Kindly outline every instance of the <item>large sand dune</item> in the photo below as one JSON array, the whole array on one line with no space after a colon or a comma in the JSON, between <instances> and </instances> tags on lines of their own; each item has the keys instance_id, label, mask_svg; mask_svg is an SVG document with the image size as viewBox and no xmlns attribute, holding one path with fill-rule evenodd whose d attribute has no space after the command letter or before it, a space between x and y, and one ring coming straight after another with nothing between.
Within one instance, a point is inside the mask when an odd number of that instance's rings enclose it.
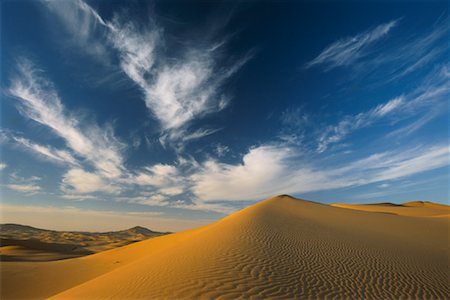
<instances>
[{"instance_id":1,"label":"large sand dune","mask_svg":"<svg viewBox=\"0 0 450 300\"><path fill-rule=\"evenodd\" d=\"M366 211L336 207L280 196L262 202L241 211L213 224L196 229L152 239L85 257L46 263L32 263L2 262L2 299L21 297L68 299L89 299L112 298L118 299L179 298L325 298L368 298L375 299L398 298L450 298L449 229L448 217L423 217Z\"/></svg>"}]
</instances>

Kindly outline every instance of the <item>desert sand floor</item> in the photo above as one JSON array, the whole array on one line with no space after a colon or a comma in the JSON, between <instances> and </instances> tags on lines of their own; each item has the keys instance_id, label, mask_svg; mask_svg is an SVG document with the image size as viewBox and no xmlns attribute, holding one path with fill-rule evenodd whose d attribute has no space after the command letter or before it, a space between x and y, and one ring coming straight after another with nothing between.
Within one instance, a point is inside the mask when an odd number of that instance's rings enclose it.
<instances>
[{"instance_id":1,"label":"desert sand floor","mask_svg":"<svg viewBox=\"0 0 450 300\"><path fill-rule=\"evenodd\" d=\"M2 299L30 297L35 298L76 299L132 299L253 298L257 299L268 298L351 298L388 299L409 298L428 299L450 299L449 226L449 217L429 217L429 212L420 213L422 206L411 206L415 214L404 215L393 212L368 211L330 206L296 199L286 196L279 196L256 204L210 225L170 235L159 237L85 257L52 262L2 262Z\"/></svg>"}]
</instances>

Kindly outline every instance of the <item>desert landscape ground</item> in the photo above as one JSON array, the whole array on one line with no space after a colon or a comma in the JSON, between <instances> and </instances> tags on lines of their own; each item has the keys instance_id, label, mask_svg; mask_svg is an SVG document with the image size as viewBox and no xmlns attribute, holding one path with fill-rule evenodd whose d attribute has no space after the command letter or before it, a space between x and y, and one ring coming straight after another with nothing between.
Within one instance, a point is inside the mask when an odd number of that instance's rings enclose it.
<instances>
[{"instance_id":1,"label":"desert landscape ground","mask_svg":"<svg viewBox=\"0 0 450 300\"><path fill-rule=\"evenodd\" d=\"M111 249L153 237L160 236L167 233L155 232L143 227L138 226L126 230L109 232L77 232L46 230L18 224L0 224L0 261L50 261L78 257L95 253L102 251Z\"/></svg>"},{"instance_id":2,"label":"desert landscape ground","mask_svg":"<svg viewBox=\"0 0 450 300\"><path fill-rule=\"evenodd\" d=\"M399 205L385 203L369 205L326 205L298 199L283 195L266 200L235 213L215 223L195 229L154 238L82 257L48 262L1 262L2 299L34 298L71 299L151 299L245 298L266 299L311 298L392 299L405 298L428 299L450 299L449 226L450 210L448 206L424 202L412 202Z\"/></svg>"}]
</instances>

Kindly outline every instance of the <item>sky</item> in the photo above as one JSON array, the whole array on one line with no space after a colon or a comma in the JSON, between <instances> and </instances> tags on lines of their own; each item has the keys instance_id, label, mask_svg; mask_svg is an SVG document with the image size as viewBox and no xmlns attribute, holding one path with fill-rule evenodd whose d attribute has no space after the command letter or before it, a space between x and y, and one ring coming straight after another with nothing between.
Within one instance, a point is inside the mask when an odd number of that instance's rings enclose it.
<instances>
[{"instance_id":1,"label":"sky","mask_svg":"<svg viewBox=\"0 0 450 300\"><path fill-rule=\"evenodd\" d=\"M245 207L278 194L286 194L323 203L357 203L426 201L449 204L449 94L450 88L449 37L449 9L447 1L375 1L371 2L345 1L74 1L5 0L1 2L1 129L0 133L1 221L58 229L85 230L110 230L142 225L154 230L175 231L207 224Z\"/></svg>"}]
</instances>

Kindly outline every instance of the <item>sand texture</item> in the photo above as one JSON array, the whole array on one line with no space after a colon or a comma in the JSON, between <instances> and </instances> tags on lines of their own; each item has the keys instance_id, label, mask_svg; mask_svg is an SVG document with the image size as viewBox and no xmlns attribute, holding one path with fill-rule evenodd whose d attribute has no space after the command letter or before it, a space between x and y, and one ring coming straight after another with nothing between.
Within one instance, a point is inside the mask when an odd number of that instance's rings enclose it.
<instances>
[{"instance_id":1,"label":"sand texture","mask_svg":"<svg viewBox=\"0 0 450 300\"><path fill-rule=\"evenodd\" d=\"M151 239L85 257L51 262L2 262L2 299L21 297L64 299L218 299L251 298L258 299L273 298L280 299L291 298L304 299L312 298L391 299L406 298L431 299L450 299L449 278L450 274L449 253L449 219L445 217L429 217L342 208L295 199L287 196L279 196L256 204L213 224L196 229Z\"/></svg>"}]
</instances>

